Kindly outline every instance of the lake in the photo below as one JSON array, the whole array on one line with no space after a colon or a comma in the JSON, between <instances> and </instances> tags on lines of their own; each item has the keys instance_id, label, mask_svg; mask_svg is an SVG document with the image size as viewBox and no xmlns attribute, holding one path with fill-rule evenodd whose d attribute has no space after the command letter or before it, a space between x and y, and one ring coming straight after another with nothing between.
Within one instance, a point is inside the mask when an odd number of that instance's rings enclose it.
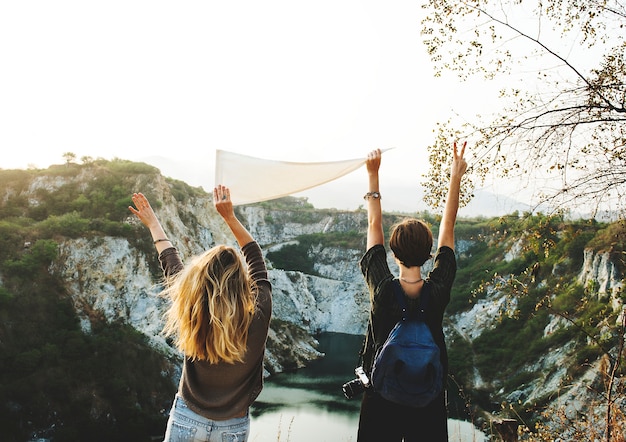
<instances>
[{"instance_id":1,"label":"lake","mask_svg":"<svg viewBox=\"0 0 626 442\"><path fill-rule=\"evenodd\" d=\"M341 442L356 441L356 436L360 403L360 397L349 400L344 397L341 387L344 383L355 378L354 369L358 361L358 353L363 341L363 336L334 333L325 333L317 337L320 351L327 355L323 358L313 362L307 367L294 372L277 374L266 381L264 389L251 409L251 433L249 442ZM449 441L454 442L483 442L488 439L469 422L461 419L449 419Z\"/></svg>"}]
</instances>

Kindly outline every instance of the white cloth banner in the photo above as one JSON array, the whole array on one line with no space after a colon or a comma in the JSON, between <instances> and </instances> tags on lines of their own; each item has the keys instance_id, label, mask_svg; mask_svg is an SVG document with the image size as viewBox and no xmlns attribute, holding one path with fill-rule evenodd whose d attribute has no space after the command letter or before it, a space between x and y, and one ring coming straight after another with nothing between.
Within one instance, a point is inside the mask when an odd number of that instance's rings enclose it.
<instances>
[{"instance_id":1,"label":"white cloth banner","mask_svg":"<svg viewBox=\"0 0 626 442\"><path fill-rule=\"evenodd\" d=\"M300 192L326 183L341 177L357 169L365 163L366 158L327 162L292 162L269 160L220 150L216 150L215 183L224 185L230 188L233 205L240 205L269 200Z\"/></svg>"}]
</instances>

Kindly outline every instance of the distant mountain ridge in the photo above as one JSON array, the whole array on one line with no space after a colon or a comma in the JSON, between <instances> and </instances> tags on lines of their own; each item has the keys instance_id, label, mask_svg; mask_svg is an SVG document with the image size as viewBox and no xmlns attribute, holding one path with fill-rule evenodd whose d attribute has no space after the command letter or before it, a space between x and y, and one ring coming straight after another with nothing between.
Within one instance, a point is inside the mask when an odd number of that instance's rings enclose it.
<instances>
[{"instance_id":1,"label":"distant mountain ridge","mask_svg":"<svg viewBox=\"0 0 626 442\"><path fill-rule=\"evenodd\" d=\"M363 205L362 197L365 192L366 181L359 182L353 175L299 193L293 196L308 198L309 202L319 209L328 208L335 208L341 210L354 210ZM200 186L209 192L213 187L214 173L212 160L195 162L193 167L178 161L156 156L146 157L141 160L160 169L163 174L195 186ZM459 216L470 217L492 217L510 214L516 211L522 213L530 210L531 206L506 195L499 195L486 190L477 189L474 193L474 197L468 205L460 209ZM410 213L422 212L429 209L423 201L423 191L419 185L411 186L383 183L384 195L383 210Z\"/></svg>"}]
</instances>

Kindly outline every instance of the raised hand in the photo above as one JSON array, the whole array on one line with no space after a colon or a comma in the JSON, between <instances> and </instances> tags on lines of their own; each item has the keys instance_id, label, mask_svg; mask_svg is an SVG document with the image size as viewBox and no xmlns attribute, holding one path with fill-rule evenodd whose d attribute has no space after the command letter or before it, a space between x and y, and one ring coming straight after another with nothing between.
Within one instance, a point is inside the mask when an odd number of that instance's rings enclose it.
<instances>
[{"instance_id":1,"label":"raised hand","mask_svg":"<svg viewBox=\"0 0 626 442\"><path fill-rule=\"evenodd\" d=\"M132 200L135 206L129 206L129 210L147 227L151 229L160 224L147 198L141 193L133 193Z\"/></svg>"},{"instance_id":2,"label":"raised hand","mask_svg":"<svg viewBox=\"0 0 626 442\"><path fill-rule=\"evenodd\" d=\"M231 198L230 200L230 189L223 185L219 185L214 188L213 193L214 206L220 215L225 219L229 218L234 216L234 211Z\"/></svg>"},{"instance_id":3,"label":"raised hand","mask_svg":"<svg viewBox=\"0 0 626 442\"><path fill-rule=\"evenodd\" d=\"M367 157L366 163L366 167L369 174L377 173L380 167L381 161L381 156L382 154L380 149L377 149L370 152Z\"/></svg>"},{"instance_id":4,"label":"raised hand","mask_svg":"<svg viewBox=\"0 0 626 442\"><path fill-rule=\"evenodd\" d=\"M453 152L453 159L451 167L451 177L460 177L466 172L467 168L467 163L464 158L464 154L467 143L468 142L464 142L460 154L458 152L457 144L455 140L453 147L454 151Z\"/></svg>"}]
</instances>

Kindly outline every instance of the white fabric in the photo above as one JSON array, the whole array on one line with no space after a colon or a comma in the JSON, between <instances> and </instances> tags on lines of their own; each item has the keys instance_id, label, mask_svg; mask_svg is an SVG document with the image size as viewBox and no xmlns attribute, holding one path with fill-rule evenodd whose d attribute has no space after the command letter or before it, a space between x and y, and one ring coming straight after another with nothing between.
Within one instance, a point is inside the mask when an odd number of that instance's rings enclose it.
<instances>
[{"instance_id":1,"label":"white fabric","mask_svg":"<svg viewBox=\"0 0 626 442\"><path fill-rule=\"evenodd\" d=\"M339 178L357 169L365 163L366 158L327 162L292 162L268 160L221 150L216 150L215 183L224 185L230 188L231 198L234 205L240 205L269 200L285 196L312 188Z\"/></svg>"}]
</instances>

